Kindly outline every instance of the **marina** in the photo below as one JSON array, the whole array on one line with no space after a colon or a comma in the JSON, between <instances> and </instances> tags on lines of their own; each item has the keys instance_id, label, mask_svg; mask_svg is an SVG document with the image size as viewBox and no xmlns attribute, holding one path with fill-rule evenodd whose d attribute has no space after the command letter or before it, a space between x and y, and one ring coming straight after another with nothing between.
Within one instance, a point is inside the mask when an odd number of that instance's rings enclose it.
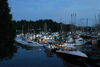
<instances>
[{"instance_id":1,"label":"marina","mask_svg":"<svg viewBox=\"0 0 100 67\"><path fill-rule=\"evenodd\" d=\"M59 35L59 34L52 35L53 36L50 35L47 35L47 33L45 38L44 36L46 35L39 34L34 35L34 33L32 38L32 36L27 37L23 36L25 37L21 37L24 35L22 34L18 34L20 35L17 35L15 40L16 42L21 44L25 46L32 47L42 47L47 51L53 52L60 55L65 57L69 58L73 59L71 58L76 59L76 58L79 59L92 59L97 60L89 56L91 55L87 54L89 53L92 51L89 52L88 49L94 49L92 47L93 46L92 41L92 39L90 45L89 43L88 42L90 42L90 41L85 41L88 39L83 40L83 38L78 36L78 39L77 36L75 40L75 37L73 41L73 37L72 39L71 35L67 36L65 43L64 41L60 42L57 42L54 38L54 36ZM90 48L86 49L88 48L83 46L88 46L88 45L89 44L89 46L91 46ZM21 38L23 40L21 40L17 38ZM23 41L24 38L25 39L26 38L27 38L27 39ZM24 41L29 41L27 43ZM53 37L51 39L50 36ZM25 35L27 36L30 34ZM36 36L38 37L33 37L35 36ZM41 39L42 37L42 41ZM38 39L35 39L36 38ZM18 41L19 40L21 41ZM95 45L96 47L96 44Z\"/></svg>"},{"instance_id":2,"label":"marina","mask_svg":"<svg viewBox=\"0 0 100 67\"><path fill-rule=\"evenodd\" d=\"M0 0L0 67L100 67L100 9L100 0L28 0Z\"/></svg>"},{"instance_id":3,"label":"marina","mask_svg":"<svg viewBox=\"0 0 100 67\"><path fill-rule=\"evenodd\" d=\"M83 67L81 66L88 67L93 67L91 66L96 67L94 66L99 67L100 65L100 61L99 63L100 59L100 54L99 49L100 51L99 40L99 36L98 38L99 34L97 37L93 37L90 35L86 35L82 33L77 33L79 32L75 33L69 32L65 33L55 32L41 32L35 33L30 32L24 33L22 29L22 32L16 34L16 37L15 37L13 45L16 46L17 50L17 51L12 57L15 59L13 60L14 59L9 60L9 57L7 61L3 57L3 61L5 62L0 62L0 66L4 67L8 66L21 67L21 66L28 67L31 65L31 66L40 67L40 66L44 67L48 66L49 67L67 67L65 66L69 67L71 66L78 67L76 66ZM10 64L6 64L7 62L8 61L12 61L10 62L14 64L13 65L9 63ZM16 65L13 63L17 63L18 65L14 66ZM21 64L18 62L19 60L21 63ZM25 61L27 60L28 62ZM87 33L86 31L85 33ZM39 66L38 64L39 62ZM33 59L35 60L32 60ZM25 62L22 62L23 61ZM32 63L33 62L35 63ZM41 62L43 63L40 63ZM7 65L4 65L5 64ZM57 64L59 65L56 65Z\"/></svg>"}]
</instances>

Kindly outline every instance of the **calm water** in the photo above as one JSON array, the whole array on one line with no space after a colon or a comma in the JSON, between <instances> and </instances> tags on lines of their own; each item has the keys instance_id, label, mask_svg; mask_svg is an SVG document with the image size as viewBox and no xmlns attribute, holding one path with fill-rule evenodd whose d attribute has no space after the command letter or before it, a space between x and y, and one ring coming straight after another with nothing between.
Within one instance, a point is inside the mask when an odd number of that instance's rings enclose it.
<instances>
[{"instance_id":1,"label":"calm water","mask_svg":"<svg viewBox=\"0 0 100 67\"><path fill-rule=\"evenodd\" d=\"M71 58L69 58L73 60L65 60L64 58L57 55L56 54L46 50L45 49L41 47L37 48L33 47L35 48L31 48L20 46L19 44L15 43L13 43L15 44L10 47L2 46L2 48L0 50L0 55L1 53L0 58L0 67L82 67L83 64L83 67L92 67L91 62L90 64L88 63L84 63L87 61L81 61L81 60L78 62L74 60ZM92 66L94 67L96 65Z\"/></svg>"}]
</instances>

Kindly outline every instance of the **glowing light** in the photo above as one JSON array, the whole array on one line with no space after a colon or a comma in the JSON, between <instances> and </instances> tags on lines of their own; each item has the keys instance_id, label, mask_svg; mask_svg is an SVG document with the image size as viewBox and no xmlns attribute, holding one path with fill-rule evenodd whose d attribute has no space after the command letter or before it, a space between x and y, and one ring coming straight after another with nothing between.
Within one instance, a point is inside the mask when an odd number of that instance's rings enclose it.
<instances>
[{"instance_id":1,"label":"glowing light","mask_svg":"<svg viewBox=\"0 0 100 67\"><path fill-rule=\"evenodd\" d=\"M32 36L31 38L30 36L29 40L33 40Z\"/></svg>"}]
</instances>

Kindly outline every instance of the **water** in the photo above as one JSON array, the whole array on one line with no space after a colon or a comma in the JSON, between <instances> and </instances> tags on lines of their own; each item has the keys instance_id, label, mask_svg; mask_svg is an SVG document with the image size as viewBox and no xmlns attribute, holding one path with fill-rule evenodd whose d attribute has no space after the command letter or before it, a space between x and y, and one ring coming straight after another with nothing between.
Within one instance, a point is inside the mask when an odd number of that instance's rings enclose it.
<instances>
[{"instance_id":1,"label":"water","mask_svg":"<svg viewBox=\"0 0 100 67\"><path fill-rule=\"evenodd\" d=\"M44 48L40 47L42 48L25 48L27 47L22 48L21 46L17 46L17 44L15 44L17 48L17 52L15 53L13 53L14 54L13 56L11 55L11 56L12 58L5 59L8 57L6 57L2 60L0 62L0 67L66 67L62 64L64 63L58 58L57 57L55 54L51 56L45 53L45 52ZM10 48L6 49L9 50L9 49ZM11 53L13 52L9 53L11 54L13 54Z\"/></svg>"},{"instance_id":2,"label":"water","mask_svg":"<svg viewBox=\"0 0 100 67\"><path fill-rule=\"evenodd\" d=\"M94 67L96 65L94 63L94 66L90 63L91 64L87 63L86 64L86 59L85 61L81 60L75 60L69 57L66 59L61 56L60 56L57 54L46 50L42 47L36 48L37 47L32 48L21 46L20 44L14 43L15 44L8 47L9 46L1 46L2 48L0 50L0 67L92 67L92 66Z\"/></svg>"}]
</instances>

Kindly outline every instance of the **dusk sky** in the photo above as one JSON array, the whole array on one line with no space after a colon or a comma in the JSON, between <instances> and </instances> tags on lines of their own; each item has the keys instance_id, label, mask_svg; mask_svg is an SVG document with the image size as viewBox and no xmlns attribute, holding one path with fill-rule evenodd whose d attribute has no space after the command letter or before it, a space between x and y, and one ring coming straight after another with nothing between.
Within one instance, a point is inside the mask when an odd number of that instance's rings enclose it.
<instances>
[{"instance_id":1,"label":"dusk sky","mask_svg":"<svg viewBox=\"0 0 100 67\"><path fill-rule=\"evenodd\" d=\"M93 25L94 20L94 16L99 13L100 9L100 0L8 0L9 4L10 9L11 7L11 12L13 15L13 20L19 20L23 19L30 20L47 19L51 19L55 21L59 21L57 22L62 21L68 23L70 23L70 17L71 13L76 13L77 15L77 20L79 23L79 19L82 18L89 18L89 23L92 23Z\"/></svg>"}]
</instances>

